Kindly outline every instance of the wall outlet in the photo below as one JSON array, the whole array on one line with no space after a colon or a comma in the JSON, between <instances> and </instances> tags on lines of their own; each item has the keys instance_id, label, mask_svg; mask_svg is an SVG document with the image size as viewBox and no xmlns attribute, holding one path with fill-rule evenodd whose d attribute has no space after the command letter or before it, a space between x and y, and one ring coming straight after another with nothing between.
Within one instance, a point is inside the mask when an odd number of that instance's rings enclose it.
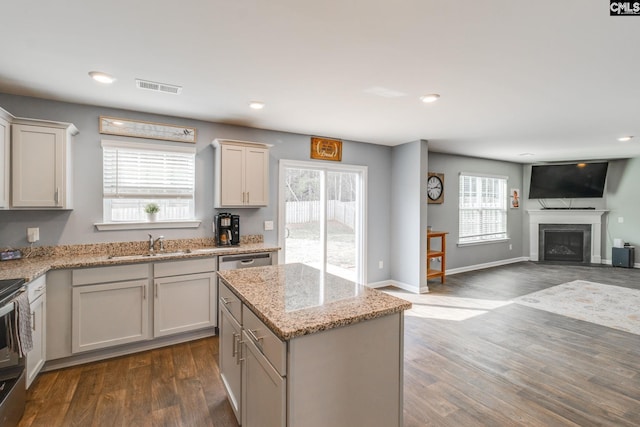
<instances>
[{"instance_id":1,"label":"wall outlet","mask_svg":"<svg viewBox=\"0 0 640 427\"><path fill-rule=\"evenodd\" d=\"M509 244L509 250L512 250L513 249L512 244Z\"/></svg>"},{"instance_id":2,"label":"wall outlet","mask_svg":"<svg viewBox=\"0 0 640 427\"><path fill-rule=\"evenodd\" d=\"M264 229L265 231L269 231L274 229L274 222L272 221L264 221Z\"/></svg>"},{"instance_id":3,"label":"wall outlet","mask_svg":"<svg viewBox=\"0 0 640 427\"><path fill-rule=\"evenodd\" d=\"M624 223L624 218L622 217L618 217L618 223Z\"/></svg>"},{"instance_id":4,"label":"wall outlet","mask_svg":"<svg viewBox=\"0 0 640 427\"><path fill-rule=\"evenodd\" d=\"M384 264L382 260L380 260L379 263L379 269L383 269Z\"/></svg>"},{"instance_id":5,"label":"wall outlet","mask_svg":"<svg viewBox=\"0 0 640 427\"><path fill-rule=\"evenodd\" d=\"M33 243L39 241L39 229L38 227L35 227L31 228L27 228L27 240L29 243Z\"/></svg>"}]
</instances>

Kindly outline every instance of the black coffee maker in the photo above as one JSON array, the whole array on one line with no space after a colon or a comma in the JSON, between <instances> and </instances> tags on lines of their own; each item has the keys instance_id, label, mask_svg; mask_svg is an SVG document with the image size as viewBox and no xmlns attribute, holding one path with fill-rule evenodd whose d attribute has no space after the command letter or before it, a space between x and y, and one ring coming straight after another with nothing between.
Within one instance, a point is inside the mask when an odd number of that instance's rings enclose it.
<instances>
[{"instance_id":1,"label":"black coffee maker","mask_svg":"<svg viewBox=\"0 0 640 427\"><path fill-rule=\"evenodd\" d=\"M233 215L229 213L220 213L214 216L215 236L216 246L221 246L240 245L240 224L239 226L240 219L239 215Z\"/></svg>"}]
</instances>

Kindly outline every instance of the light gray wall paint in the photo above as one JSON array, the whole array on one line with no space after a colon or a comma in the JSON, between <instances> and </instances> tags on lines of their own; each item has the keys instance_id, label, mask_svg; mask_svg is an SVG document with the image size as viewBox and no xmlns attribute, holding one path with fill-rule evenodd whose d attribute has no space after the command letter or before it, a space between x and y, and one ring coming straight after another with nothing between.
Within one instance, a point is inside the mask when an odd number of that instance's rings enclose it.
<instances>
[{"instance_id":1,"label":"light gray wall paint","mask_svg":"<svg viewBox=\"0 0 640 427\"><path fill-rule=\"evenodd\" d=\"M513 163L431 152L429 156L429 172L444 173L444 204L428 204L428 224L435 230L447 231L447 270L490 263L523 256L525 246L523 240L523 222L524 208L508 209L508 216L507 220L509 241L503 242L459 247L457 243L459 234L458 215L459 173L464 172L504 176L508 177L507 189L517 188L522 192L523 188L522 179L522 165Z\"/></svg>"},{"instance_id":2,"label":"light gray wall paint","mask_svg":"<svg viewBox=\"0 0 640 427\"><path fill-rule=\"evenodd\" d=\"M635 263L640 263L640 200L638 188L640 181L640 158L609 161L605 199L607 205L602 208L609 210L603 217L602 251L602 259L610 262L612 258L613 239L619 238L635 247ZM621 217L622 223L618 222Z\"/></svg>"},{"instance_id":3,"label":"light gray wall paint","mask_svg":"<svg viewBox=\"0 0 640 427\"><path fill-rule=\"evenodd\" d=\"M40 227L40 246L145 240L147 230L98 232L92 224L102 221L102 157L101 140L142 140L137 138L129 138L98 134L98 117L102 115L196 127L198 132L196 148L196 216L203 221L199 229L175 229L151 230L154 235L163 234L167 239L206 237L212 236L212 221L216 211L213 207L214 149L210 144L214 138L236 139L273 144L270 154L270 202L267 208L228 210L241 216L241 234L264 234L266 243L277 244L277 230L263 231L264 220L273 220L277 226L278 180L278 163L279 159L309 160L310 142L309 136L236 126L101 107L59 102L0 93L0 106L16 116L75 123L80 132L75 138L73 146L74 206L73 211L0 211L0 247L26 247L26 227ZM368 165L368 200L367 249L369 262L367 273L369 283L390 279L390 255L389 238L391 179L391 147L348 141L344 141L342 164ZM378 269L378 260L384 261L384 269Z\"/></svg>"},{"instance_id":4,"label":"light gray wall paint","mask_svg":"<svg viewBox=\"0 0 640 427\"><path fill-rule=\"evenodd\" d=\"M426 189L426 180L422 179L426 174L428 155L427 142L423 140L413 142L397 146L392 149L392 185L391 196L392 210L390 230L391 234L392 264L391 276L396 280L404 284L409 285L417 291L426 285L426 201L424 197Z\"/></svg>"}]
</instances>

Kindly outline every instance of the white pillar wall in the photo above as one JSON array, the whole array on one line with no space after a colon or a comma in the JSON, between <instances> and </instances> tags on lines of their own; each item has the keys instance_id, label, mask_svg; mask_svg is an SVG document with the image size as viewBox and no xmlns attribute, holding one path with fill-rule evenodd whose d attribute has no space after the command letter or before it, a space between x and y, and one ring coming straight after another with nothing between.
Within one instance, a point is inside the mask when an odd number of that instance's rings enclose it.
<instances>
[{"instance_id":1,"label":"white pillar wall","mask_svg":"<svg viewBox=\"0 0 640 427\"><path fill-rule=\"evenodd\" d=\"M602 260L601 251L602 217L608 210L582 210L576 209L558 210L552 209L546 210L528 210L529 218L529 233L530 251L529 260L534 261L539 261L539 224L591 224L591 253L590 262L596 264L600 264Z\"/></svg>"}]
</instances>

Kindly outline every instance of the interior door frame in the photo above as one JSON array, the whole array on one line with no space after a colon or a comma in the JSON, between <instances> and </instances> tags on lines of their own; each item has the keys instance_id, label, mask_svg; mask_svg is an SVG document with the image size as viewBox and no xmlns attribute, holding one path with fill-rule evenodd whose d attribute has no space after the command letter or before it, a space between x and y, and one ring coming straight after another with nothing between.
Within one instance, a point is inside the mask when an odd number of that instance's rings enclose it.
<instances>
[{"instance_id":1,"label":"interior door frame","mask_svg":"<svg viewBox=\"0 0 640 427\"><path fill-rule=\"evenodd\" d=\"M357 206L361 213L358 217L355 231L356 235L355 240L356 250L360 255L361 258L358 263L356 272L357 282L361 284L367 284L367 205L368 166L358 165L336 164L327 164L323 162L313 161L290 160L282 159L279 160L278 211L278 244L280 248L278 259L280 264L284 263L285 258L284 254L286 249L285 228L285 211L284 206L286 190L285 185L285 176L284 172L286 168L300 168L318 170L324 171L325 174L330 171L339 172L350 172L360 174L361 178L359 192L361 197ZM322 199L326 199L326 186L322 186ZM324 243L326 246L326 227L321 225L324 236ZM321 214L322 218L326 213L326 208L325 213Z\"/></svg>"}]
</instances>

